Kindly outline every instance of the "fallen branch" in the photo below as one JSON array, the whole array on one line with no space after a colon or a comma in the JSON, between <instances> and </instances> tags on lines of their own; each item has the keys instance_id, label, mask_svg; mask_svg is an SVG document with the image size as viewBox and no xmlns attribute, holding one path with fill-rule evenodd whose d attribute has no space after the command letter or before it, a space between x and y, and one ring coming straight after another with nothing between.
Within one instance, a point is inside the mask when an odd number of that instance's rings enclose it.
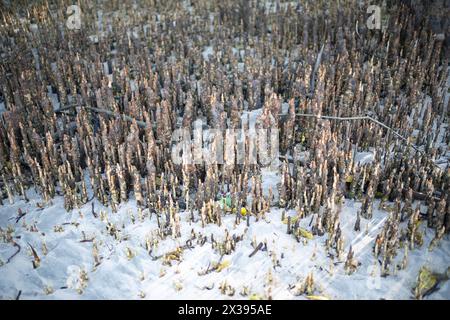
<instances>
[{"instance_id":1,"label":"fallen branch","mask_svg":"<svg viewBox=\"0 0 450 320\"><path fill-rule=\"evenodd\" d=\"M392 132L395 136L404 141L416 151L420 153L428 159L433 165L441 170L443 169L437 165L434 160L431 159L425 152L421 150L407 139L401 135L396 131L392 128L377 120L370 116L362 116L344 117L320 115L313 114L297 113L296 116L303 117L310 117L320 119L326 119L342 121L364 120L368 120L373 122ZM280 115L285 115L284 113Z\"/></svg>"},{"instance_id":2,"label":"fallen branch","mask_svg":"<svg viewBox=\"0 0 450 320\"><path fill-rule=\"evenodd\" d=\"M433 285L435 286L433 286L425 292L423 293L422 298L423 298L430 295L435 292L436 292L440 289L439 284L443 281L438 281Z\"/></svg>"},{"instance_id":3,"label":"fallen branch","mask_svg":"<svg viewBox=\"0 0 450 320\"><path fill-rule=\"evenodd\" d=\"M255 247L254 251L248 256L251 257L257 253L261 248L262 250L263 244L261 241L256 248Z\"/></svg>"},{"instance_id":4,"label":"fallen branch","mask_svg":"<svg viewBox=\"0 0 450 320\"><path fill-rule=\"evenodd\" d=\"M73 105L68 105L59 109L54 112L59 113L63 113L68 110L71 109L83 108L89 110L99 113L102 113L112 117L118 118L122 118L124 121L128 121L131 122L136 121L137 125L141 127L146 128L149 126L146 122L138 120L130 116L122 114L115 113L109 110L86 106L80 107L75 104L71 104ZM151 126L155 127L155 124Z\"/></svg>"},{"instance_id":5,"label":"fallen branch","mask_svg":"<svg viewBox=\"0 0 450 320\"><path fill-rule=\"evenodd\" d=\"M91 211L93 216L95 217L93 218L97 218L97 214L95 213L94 206L94 202L91 203L92 207L92 211Z\"/></svg>"},{"instance_id":6,"label":"fallen branch","mask_svg":"<svg viewBox=\"0 0 450 320\"><path fill-rule=\"evenodd\" d=\"M91 238L93 239L84 239L79 241L80 243L93 242L95 238Z\"/></svg>"},{"instance_id":7,"label":"fallen branch","mask_svg":"<svg viewBox=\"0 0 450 320\"><path fill-rule=\"evenodd\" d=\"M211 290L213 289L215 284L213 282L211 285L207 286L206 286L201 287L195 286L201 290Z\"/></svg>"},{"instance_id":8,"label":"fallen branch","mask_svg":"<svg viewBox=\"0 0 450 320\"><path fill-rule=\"evenodd\" d=\"M16 219L16 223L18 223L22 217L23 218L27 213L27 212L22 213L21 209L19 207L18 211L18 215L19 214L17 218Z\"/></svg>"},{"instance_id":9,"label":"fallen branch","mask_svg":"<svg viewBox=\"0 0 450 320\"><path fill-rule=\"evenodd\" d=\"M73 225L77 227L79 224L80 223L74 222L66 222L61 224L62 226L69 225Z\"/></svg>"},{"instance_id":10,"label":"fallen branch","mask_svg":"<svg viewBox=\"0 0 450 320\"><path fill-rule=\"evenodd\" d=\"M305 117L311 117L319 119L326 119L342 121L363 120L369 120L385 128L390 131L396 136L400 139L404 141L415 150L423 155L436 167L442 170L433 160L429 158L427 154L412 143L406 138L401 135L396 131L394 129L375 119L370 116L339 117L337 116L327 116L312 114L297 113L296 116ZM99 113L103 113L110 116L118 118L122 118L123 120L131 122L135 121L137 125L144 128L148 128L150 125L143 121L137 120L130 116L122 114L115 113L109 110L92 107L84 106L83 108ZM321 58L324 46L322 46L321 50L317 58L315 69L312 74L315 75L316 69L320 63ZM68 105L70 106L63 107L56 111L58 113L64 112L66 110L72 108L77 108L77 105ZM152 124L152 128L156 126L155 124ZM314 88L312 88L311 95L314 89ZM279 115L283 116L286 114L281 114Z\"/></svg>"},{"instance_id":11,"label":"fallen branch","mask_svg":"<svg viewBox=\"0 0 450 320\"><path fill-rule=\"evenodd\" d=\"M313 71L312 71L310 83L310 98L313 98L315 90L315 84L317 73L318 70L321 63L323 51L324 49L324 44L323 44L320 51L317 56Z\"/></svg>"},{"instance_id":12,"label":"fallen branch","mask_svg":"<svg viewBox=\"0 0 450 320\"><path fill-rule=\"evenodd\" d=\"M5 264L8 264L21 250L21 246L19 244L12 240L13 245L18 248L16 252L10 257L7 260Z\"/></svg>"}]
</instances>

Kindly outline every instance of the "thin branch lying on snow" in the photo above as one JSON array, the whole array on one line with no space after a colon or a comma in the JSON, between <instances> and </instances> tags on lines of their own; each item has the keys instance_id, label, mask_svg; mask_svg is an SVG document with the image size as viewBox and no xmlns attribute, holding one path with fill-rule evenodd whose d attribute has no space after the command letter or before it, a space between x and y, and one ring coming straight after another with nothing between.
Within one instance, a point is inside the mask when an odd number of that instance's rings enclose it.
<instances>
[{"instance_id":1,"label":"thin branch lying on snow","mask_svg":"<svg viewBox=\"0 0 450 320\"><path fill-rule=\"evenodd\" d=\"M94 238L90 239L85 239L78 241L81 243L92 242L96 239Z\"/></svg>"},{"instance_id":2,"label":"thin branch lying on snow","mask_svg":"<svg viewBox=\"0 0 450 320\"><path fill-rule=\"evenodd\" d=\"M86 106L80 107L75 104L71 104L73 105L68 105L59 109L54 112L59 113L63 113L68 110L71 109L83 108L92 111L99 113L103 113L107 115L112 117L121 118L125 121L127 121L131 122L136 121L137 125L143 128L147 128L149 126L146 122L138 120L130 116L123 114L115 113L109 110ZM155 125L152 126L155 127Z\"/></svg>"},{"instance_id":3,"label":"thin branch lying on snow","mask_svg":"<svg viewBox=\"0 0 450 320\"><path fill-rule=\"evenodd\" d=\"M6 264L10 263L13 258L21 251L21 247L17 242L13 241L12 240L13 245L18 248L17 250L12 256L8 258L5 264Z\"/></svg>"},{"instance_id":4,"label":"thin branch lying on snow","mask_svg":"<svg viewBox=\"0 0 450 320\"><path fill-rule=\"evenodd\" d=\"M215 284L213 282L212 284L203 286L204 287L200 287L196 285L197 288L201 290L212 290L214 288Z\"/></svg>"},{"instance_id":5,"label":"thin branch lying on snow","mask_svg":"<svg viewBox=\"0 0 450 320\"><path fill-rule=\"evenodd\" d=\"M404 141L415 150L423 155L436 167L442 170L442 168L437 165L434 160L431 159L425 152L421 150L407 139L401 135L396 131L392 128L377 120L370 116L358 116L348 117L328 116L312 114L298 113L297 112L296 116L303 117L311 117L319 119L326 119L342 121L365 120L369 120L383 127L392 132L395 136Z\"/></svg>"},{"instance_id":6,"label":"thin branch lying on snow","mask_svg":"<svg viewBox=\"0 0 450 320\"><path fill-rule=\"evenodd\" d=\"M18 214L18 215L16 219L16 223L18 223L22 217L23 218L27 213L28 212L22 212L20 208L19 207Z\"/></svg>"},{"instance_id":7,"label":"thin branch lying on snow","mask_svg":"<svg viewBox=\"0 0 450 320\"><path fill-rule=\"evenodd\" d=\"M365 120L369 120L379 125L392 132L395 136L404 141L415 150L423 155L436 167L442 170L442 168L423 151L416 146L392 128L377 120L370 116L339 117L335 116L327 116L312 114L297 113L296 116L303 117L311 117L319 119L326 119L342 121ZM115 113L109 110L92 107L84 106L83 108L99 113L103 113L110 116L118 118L122 118L123 120L131 122L136 121L137 125L147 129L149 125L146 122L138 120L130 116L122 114ZM63 107L56 111L58 113L73 108L77 108L77 105L71 105L69 106ZM319 56L320 58L322 53L323 47L322 47ZM156 125L152 125L153 127Z\"/></svg>"},{"instance_id":8,"label":"thin branch lying on snow","mask_svg":"<svg viewBox=\"0 0 450 320\"><path fill-rule=\"evenodd\" d=\"M94 208L94 202L91 203L92 211L91 209L92 215L95 217L93 218L97 218L97 215Z\"/></svg>"},{"instance_id":9,"label":"thin branch lying on snow","mask_svg":"<svg viewBox=\"0 0 450 320\"><path fill-rule=\"evenodd\" d=\"M260 242L256 248L255 247L254 251L248 256L251 257L257 253L261 248L262 250L263 244L263 242Z\"/></svg>"}]
</instances>

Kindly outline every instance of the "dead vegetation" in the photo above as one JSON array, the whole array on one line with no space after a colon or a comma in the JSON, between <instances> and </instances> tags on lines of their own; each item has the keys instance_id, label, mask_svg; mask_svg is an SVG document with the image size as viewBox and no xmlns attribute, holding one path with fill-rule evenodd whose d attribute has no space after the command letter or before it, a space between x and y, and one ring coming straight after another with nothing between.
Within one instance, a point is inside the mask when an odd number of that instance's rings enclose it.
<instances>
[{"instance_id":1,"label":"dead vegetation","mask_svg":"<svg viewBox=\"0 0 450 320\"><path fill-rule=\"evenodd\" d=\"M83 13L80 30L67 30L65 11L70 1L40 1L30 4L12 2L1 14L0 43L0 101L2 105L0 127L0 204L5 206L20 199L29 202L27 191L33 189L40 195L39 208L49 207L56 196L63 196L65 210L71 213L93 200L91 214L115 243L124 243L124 255L131 261L141 249L127 246L130 235L123 232L126 223L136 225L155 218L158 225L141 244L150 257L168 267L183 261L184 251L209 244L221 258L199 273L221 272L231 266L223 257L233 254L244 236L227 229L218 240L211 234L192 231L192 237L171 251L157 255L159 244L167 239L181 239L182 230L199 221L203 230L210 225L223 226L224 217L233 216L235 228L244 222L249 229L254 222L267 219L271 208L284 208L282 220L286 225L286 232L302 246L324 235L324 248L333 263L342 263L348 275L357 272L360 264L342 231L341 214L343 203L348 200L360 201L361 207L354 219L354 230L361 233L373 217L374 203L377 199L390 216L372 244L374 257L380 261L383 276L407 268L409 252L424 245L424 227L434 232L431 251L450 230L449 108L446 104L448 69L445 38L430 29L420 11L400 2L386 4L382 30L369 30L366 25L366 1L346 1L339 6L336 1L271 2L223 0L191 2L140 0L135 5L113 1L102 3L80 0ZM231 156L231 164L201 162L174 164L171 151L174 144L173 133L182 128L193 134L196 120L201 120L205 127L221 130L240 129L246 143ZM279 128L279 185L264 192L264 171L269 165L250 161L250 113L257 111L254 127L264 129ZM248 257L255 258L263 252L273 260L273 268L280 266L280 258L267 242L254 240ZM317 296L313 273L291 288L294 295ZM13 219L32 232L39 232L36 222L28 220L28 211L19 209ZM96 238L83 236L80 243L91 243L95 269L103 260ZM18 249L5 263L9 263L22 249L9 226L0 239ZM131 198L136 201L137 211L130 210L126 222L112 218ZM44 243L41 256L29 242L33 268L38 268L47 250ZM72 221L53 227L53 232L62 234L80 225ZM423 272L415 296L421 298L427 295L423 282L431 282ZM75 289L82 293L88 282L87 271L82 271ZM237 290L224 281L218 288L225 295L234 296ZM373 158L365 164L358 161L357 154L369 153ZM401 264L394 260L400 250L404 251ZM94 208L94 199L109 210ZM98 8L105 13L99 22L96 14ZM242 288L241 295L253 297L249 290ZM182 290L184 284L175 282L176 291Z\"/></svg>"}]
</instances>

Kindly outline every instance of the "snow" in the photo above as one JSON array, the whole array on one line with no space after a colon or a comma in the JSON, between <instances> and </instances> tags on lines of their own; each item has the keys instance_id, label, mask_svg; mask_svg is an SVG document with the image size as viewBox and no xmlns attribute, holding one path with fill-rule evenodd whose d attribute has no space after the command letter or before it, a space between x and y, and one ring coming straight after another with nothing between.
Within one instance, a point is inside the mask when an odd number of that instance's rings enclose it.
<instances>
[{"instance_id":1,"label":"snow","mask_svg":"<svg viewBox=\"0 0 450 320\"><path fill-rule=\"evenodd\" d=\"M367 164L372 163L374 159L374 155L373 152L356 152L355 157L355 162L359 164L359 165L363 165Z\"/></svg>"},{"instance_id":2,"label":"snow","mask_svg":"<svg viewBox=\"0 0 450 320\"><path fill-rule=\"evenodd\" d=\"M48 90L47 94L52 104L53 108L55 111L60 109L60 104L59 100L58 95L57 93L53 93L52 91L52 87L51 86L47 86L47 90ZM55 63L55 67L56 69L56 65Z\"/></svg>"},{"instance_id":3,"label":"snow","mask_svg":"<svg viewBox=\"0 0 450 320\"><path fill-rule=\"evenodd\" d=\"M99 39L98 41L98 36L96 35L91 35L87 37L94 43L98 43Z\"/></svg>"},{"instance_id":4,"label":"snow","mask_svg":"<svg viewBox=\"0 0 450 320\"><path fill-rule=\"evenodd\" d=\"M206 46L203 51L202 54L204 60L209 61L209 57L214 55L214 50L213 46Z\"/></svg>"},{"instance_id":5,"label":"snow","mask_svg":"<svg viewBox=\"0 0 450 320\"><path fill-rule=\"evenodd\" d=\"M28 203L16 198L14 204L0 206L0 225L2 229L13 228L14 240L21 246L21 250L9 263L5 262L17 250L10 243L0 242L0 299L14 299L21 289L21 299L249 299L239 293L247 286L250 294L255 294L266 299L270 286L273 299L305 299L305 296L295 296L288 286L296 284L312 272L320 295L333 299L411 299L419 268L425 265L435 272L445 272L450 260L449 239L446 235L439 246L430 252L427 247L434 236L433 230L420 226L425 231L424 244L421 248L409 251L408 267L387 277L379 277L379 264L372 253L373 240L383 226L389 213L376 209L372 221L362 220L360 233L353 230L357 210L362 206L359 202L345 200L340 216L341 225L346 248L345 256L351 244L356 258L362 264L353 275L348 275L344 272L342 260L334 259L332 264L323 245L327 235L301 243L286 232L286 226L281 220L282 209L274 208L258 222L251 216L248 229L245 220L235 225L235 216L231 214L224 216L222 226L211 224L202 229L199 217L195 212L195 222L191 222L189 213L181 213L181 237L176 239L168 238L159 242L151 256L145 248L146 241L157 229L156 215L151 216L146 209L140 218L134 199L120 205L117 214L94 201L97 218L91 213L91 201L79 209L68 212L64 210L62 197L56 197L51 204L42 209L37 206L41 200L34 191L29 190L26 195L31 199ZM218 272L214 271L204 275L198 274L207 269L208 265L220 261L220 254L211 247L210 234L219 242L224 240L225 229L232 235L243 236L243 240L237 243L235 251L223 257L221 262L229 262L229 266ZM209 238L203 246L193 240L193 249L184 249L181 261L163 265L163 259L152 259L184 245L191 235L191 230ZM279 181L279 175L273 172L263 171L264 193L270 185L274 187ZM442 284L440 290L425 298L436 299L450 299L450 286L448 282ZM94 267L93 242L79 242L94 237L102 263ZM41 260L40 266L34 270L28 243L35 249ZM225 281L235 289L234 296L223 295L218 287ZM252 257L248 256L254 249L250 243L267 242L267 251L259 251ZM112 222L120 231L117 240L106 231L107 222ZM301 220L300 226L308 230L311 215ZM27 214L16 224L15 220L19 208ZM87 281L80 280L81 271L86 271ZM395 262L401 261L403 254L400 249ZM100 210L106 211L106 218L101 219ZM280 262L274 269L273 257ZM131 250L133 257L127 257L127 249ZM269 269L274 279L269 283ZM30 230L30 225L35 225L37 231ZM43 242L49 252L44 254ZM287 215L294 215L295 211L288 211Z\"/></svg>"},{"instance_id":6,"label":"snow","mask_svg":"<svg viewBox=\"0 0 450 320\"><path fill-rule=\"evenodd\" d=\"M259 116L261 116L263 109L261 108L250 111L243 111L241 116L241 120L243 124L248 124L249 126L249 128L255 128L255 125L257 120Z\"/></svg>"},{"instance_id":7,"label":"snow","mask_svg":"<svg viewBox=\"0 0 450 320\"><path fill-rule=\"evenodd\" d=\"M130 80L130 87L131 91L136 92L134 91L138 90L138 86L135 80Z\"/></svg>"},{"instance_id":8,"label":"snow","mask_svg":"<svg viewBox=\"0 0 450 320\"><path fill-rule=\"evenodd\" d=\"M286 232L287 226L281 221L282 209L273 207L264 219L257 221L251 216L249 228L244 220L237 225L233 214L223 216L222 226L211 224L202 229L199 215L195 212L195 222L191 222L189 213L181 212L181 237L161 239L150 256L146 248L146 242L158 229L156 217L145 210L140 218L134 198L120 205L116 214L94 199L78 209L66 213L63 198L59 196L41 210L41 198L32 190L27 190L28 202L16 197L14 203L0 206L0 228L4 231L11 229L15 241L22 250L7 263L8 259L16 252L16 247L0 239L0 299L15 299L21 290L21 299L246 299L253 293L266 299L270 289L273 299L305 299L305 296L296 296L290 287L300 282L312 271L318 287L317 294L333 299L411 299L419 270L423 265L435 272L444 273L450 265L450 241L448 233L432 252L428 248L435 232L422 223L419 228L424 232L424 245L410 251L406 269L397 271L386 277L380 277L380 264L372 252L374 240L386 221L389 212L378 209L378 201L374 205L374 214L370 221L362 219L360 233L353 230L357 212L361 205L359 201L345 200L340 213L341 228L344 237L346 254L351 246L360 265L352 276L343 271L345 257L330 259L324 247L326 235L299 243L294 237ZM232 235L243 236L243 240L237 243L236 250L222 259L230 264L220 272L215 271L202 275L209 265L221 261L221 256L210 244L211 233L218 242L223 241L226 230ZM184 250L180 261L165 266L162 259L153 259L186 244L192 230L198 235L207 236L208 240L203 246L193 239L193 248ZM262 183L264 195L271 188L276 199L278 195L277 186L281 179L277 172L262 168ZM441 284L439 289L424 299L450 299L450 285L448 281ZM355 153L355 162L362 166L374 161L373 151ZM253 127L262 109L243 112L242 119ZM223 295L218 287L225 281L236 290L233 296ZM249 257L253 250L252 242L267 242L267 249ZM41 260L40 266L34 269L29 244L35 249ZM106 228L108 222L112 223L120 230L118 240L110 235ZM101 263L96 266L93 254L94 242L82 241L95 239ZM206 46L201 54L206 61L214 53L214 46ZM53 94L50 87L48 94L55 109L59 109L57 94ZM310 231L311 215L300 221L300 227ZM438 128L438 142L442 140L448 125L444 124ZM399 248L394 266L403 259L403 252ZM27 214L16 224L18 209ZM193 11L188 1L182 3L187 11ZM282 112L287 114L289 105L283 102ZM92 42L99 42L97 34L89 37ZM419 119L420 124L426 109L423 105ZM247 286L249 294L244 296L239 293ZM243 71L246 64L239 62L238 71ZM0 114L5 111L5 104L0 102ZM130 81L133 91L137 89L136 82ZM91 211L91 203L95 206L96 218ZM266 4L267 11L274 10L273 6ZM302 159L307 158L307 151L301 154ZM291 210L285 214L294 216L295 212ZM240 49L239 53L242 58L246 52ZM100 211L106 212L105 219L101 217ZM99 32L104 28L99 20ZM56 63L52 63L52 70L56 71ZM269 270L274 279L269 282ZM273 260L279 260L279 265L274 265ZM131 250L132 256L127 255L127 250ZM79 277L85 271L86 277ZM135 39L140 36L133 32ZM235 55L238 49L232 48ZM447 93L445 106L449 99Z\"/></svg>"}]
</instances>

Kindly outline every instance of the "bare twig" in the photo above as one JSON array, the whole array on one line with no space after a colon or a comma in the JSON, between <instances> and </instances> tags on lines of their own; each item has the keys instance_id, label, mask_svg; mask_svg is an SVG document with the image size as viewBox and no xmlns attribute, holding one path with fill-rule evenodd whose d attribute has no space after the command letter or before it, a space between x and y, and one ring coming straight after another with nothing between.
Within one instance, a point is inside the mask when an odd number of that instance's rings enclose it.
<instances>
[{"instance_id":1,"label":"bare twig","mask_svg":"<svg viewBox=\"0 0 450 320\"><path fill-rule=\"evenodd\" d=\"M80 243L93 242L95 238L91 238L93 239L84 239L79 241Z\"/></svg>"},{"instance_id":2,"label":"bare twig","mask_svg":"<svg viewBox=\"0 0 450 320\"><path fill-rule=\"evenodd\" d=\"M423 155L436 167L442 170L425 152L421 150L407 139L401 135L396 131L392 128L377 120L370 116L364 116L342 117L311 114L297 113L296 116L303 117L311 117L319 119L326 119L342 121L363 120L369 120L379 125L392 132L395 136L404 141L409 145L415 150ZM134 118L127 115L115 113L109 110L92 107L84 106L83 108L99 113L104 113L104 114L118 118L122 118L123 120L132 122L136 121L137 125L147 129L150 125L143 121L137 120ZM317 70L316 70L320 64L324 46L323 45L319 53L313 73L314 77ZM72 108L77 108L77 105L71 105L64 107L60 108L57 112L62 112L65 110ZM312 93L315 88L312 87ZM152 127L155 127L155 124L152 124Z\"/></svg>"},{"instance_id":3,"label":"bare twig","mask_svg":"<svg viewBox=\"0 0 450 320\"><path fill-rule=\"evenodd\" d=\"M365 120L369 120L383 127L392 132L395 136L404 141L409 145L415 150L423 155L436 167L442 170L442 168L437 165L425 152L421 150L407 139L401 135L396 131L392 128L377 120L370 116L360 116L346 117L330 116L313 114L297 113L296 116L303 117L310 117L320 119L326 119L342 121Z\"/></svg>"},{"instance_id":4,"label":"bare twig","mask_svg":"<svg viewBox=\"0 0 450 320\"><path fill-rule=\"evenodd\" d=\"M97 218L97 214L95 213L94 206L94 202L91 203L92 208L91 213L92 211L92 215L95 217L93 218Z\"/></svg>"},{"instance_id":5,"label":"bare twig","mask_svg":"<svg viewBox=\"0 0 450 320\"><path fill-rule=\"evenodd\" d=\"M62 113L66 111L66 110L73 109L82 108L93 111L99 113L103 113L109 116L118 118L122 118L123 120L131 122L136 121L137 125L141 127L146 128L149 126L146 122L138 120L134 118L127 115L115 113L109 110L92 107L87 106L79 107L75 104L71 104L73 105L68 105L59 109L54 112L58 113Z\"/></svg>"},{"instance_id":6,"label":"bare twig","mask_svg":"<svg viewBox=\"0 0 450 320\"><path fill-rule=\"evenodd\" d=\"M263 244L261 241L256 248L255 247L254 251L248 256L251 257L257 253L261 248L262 250Z\"/></svg>"},{"instance_id":7,"label":"bare twig","mask_svg":"<svg viewBox=\"0 0 450 320\"><path fill-rule=\"evenodd\" d=\"M10 257L7 260L5 264L9 263L21 250L21 246L17 243L14 241L12 241L13 245L18 248L16 252Z\"/></svg>"},{"instance_id":8,"label":"bare twig","mask_svg":"<svg viewBox=\"0 0 450 320\"><path fill-rule=\"evenodd\" d=\"M317 72L319 68L322 58L322 56L324 48L324 44L323 44L319 53L318 54L311 77L310 84L310 97L312 98L314 95L315 87L315 83Z\"/></svg>"},{"instance_id":9,"label":"bare twig","mask_svg":"<svg viewBox=\"0 0 450 320\"><path fill-rule=\"evenodd\" d=\"M18 223L22 217L23 218L27 213L28 212L23 212L23 214L21 210L19 207L19 212L18 212L19 214L17 218L16 219L16 223Z\"/></svg>"},{"instance_id":10,"label":"bare twig","mask_svg":"<svg viewBox=\"0 0 450 320\"><path fill-rule=\"evenodd\" d=\"M201 287L195 286L201 290L212 290L214 287L214 283L212 283L212 284Z\"/></svg>"}]
</instances>

